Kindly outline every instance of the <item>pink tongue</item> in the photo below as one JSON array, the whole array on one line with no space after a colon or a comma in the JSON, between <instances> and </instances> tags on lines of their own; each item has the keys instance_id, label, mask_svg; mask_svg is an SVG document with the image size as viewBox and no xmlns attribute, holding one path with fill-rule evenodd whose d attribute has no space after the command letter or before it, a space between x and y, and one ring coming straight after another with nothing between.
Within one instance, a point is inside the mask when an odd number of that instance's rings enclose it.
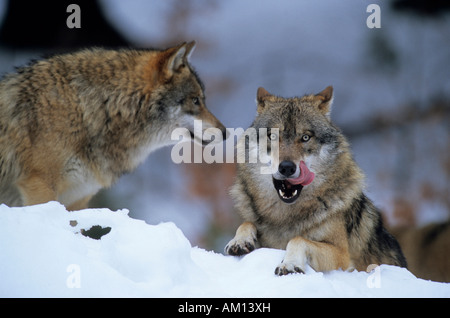
<instances>
[{"instance_id":1,"label":"pink tongue","mask_svg":"<svg viewBox=\"0 0 450 318\"><path fill-rule=\"evenodd\" d=\"M300 173L299 177L292 179L287 179L290 183L296 185L300 184L304 186L308 185L314 180L315 174L309 170L303 160L300 163Z\"/></svg>"}]
</instances>

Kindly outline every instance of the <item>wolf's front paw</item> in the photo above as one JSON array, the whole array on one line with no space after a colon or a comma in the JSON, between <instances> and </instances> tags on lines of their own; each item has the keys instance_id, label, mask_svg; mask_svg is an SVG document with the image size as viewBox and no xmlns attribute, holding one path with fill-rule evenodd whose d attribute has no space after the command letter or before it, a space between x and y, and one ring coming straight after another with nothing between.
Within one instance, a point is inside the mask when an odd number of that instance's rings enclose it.
<instances>
[{"instance_id":1,"label":"wolf's front paw","mask_svg":"<svg viewBox=\"0 0 450 318\"><path fill-rule=\"evenodd\" d=\"M304 272L301 268L301 267L293 263L288 263L282 262L275 270L275 274L279 276L281 276L293 273L300 273L304 274Z\"/></svg>"},{"instance_id":2,"label":"wolf's front paw","mask_svg":"<svg viewBox=\"0 0 450 318\"><path fill-rule=\"evenodd\" d=\"M225 249L225 253L229 255L236 256L240 256L249 253L255 249L256 243L255 241L251 241L243 240L232 239L226 246Z\"/></svg>"}]
</instances>

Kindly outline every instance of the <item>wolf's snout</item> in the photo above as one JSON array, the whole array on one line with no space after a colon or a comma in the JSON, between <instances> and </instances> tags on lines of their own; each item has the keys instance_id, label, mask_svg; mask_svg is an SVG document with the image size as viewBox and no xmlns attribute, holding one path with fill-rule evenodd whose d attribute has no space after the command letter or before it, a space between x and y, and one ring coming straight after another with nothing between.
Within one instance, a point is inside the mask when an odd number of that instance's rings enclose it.
<instances>
[{"instance_id":1,"label":"wolf's snout","mask_svg":"<svg viewBox=\"0 0 450 318\"><path fill-rule=\"evenodd\" d=\"M286 177L290 177L291 176L295 173L297 168L295 163L291 161L282 161L279 165L278 169L279 173L280 173Z\"/></svg>"}]
</instances>

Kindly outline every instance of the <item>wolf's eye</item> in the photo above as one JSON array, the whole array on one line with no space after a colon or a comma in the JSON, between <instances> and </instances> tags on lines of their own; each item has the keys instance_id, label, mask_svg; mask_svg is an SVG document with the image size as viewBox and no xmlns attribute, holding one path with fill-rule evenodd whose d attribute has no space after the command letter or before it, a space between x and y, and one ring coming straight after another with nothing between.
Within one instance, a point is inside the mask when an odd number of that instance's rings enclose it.
<instances>
[{"instance_id":1,"label":"wolf's eye","mask_svg":"<svg viewBox=\"0 0 450 318\"><path fill-rule=\"evenodd\" d=\"M306 134L305 134L301 137L301 141L304 142L308 142L310 139L312 137Z\"/></svg>"},{"instance_id":2,"label":"wolf's eye","mask_svg":"<svg viewBox=\"0 0 450 318\"><path fill-rule=\"evenodd\" d=\"M192 98L192 100L193 104L197 106L200 105L200 101L198 97L196 97Z\"/></svg>"}]
</instances>

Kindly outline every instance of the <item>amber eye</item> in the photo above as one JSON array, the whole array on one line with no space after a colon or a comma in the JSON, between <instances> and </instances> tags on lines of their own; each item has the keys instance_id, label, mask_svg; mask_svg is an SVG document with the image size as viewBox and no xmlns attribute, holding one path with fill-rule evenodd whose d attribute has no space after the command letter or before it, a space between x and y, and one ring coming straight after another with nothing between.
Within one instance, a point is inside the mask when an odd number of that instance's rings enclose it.
<instances>
[{"instance_id":1,"label":"amber eye","mask_svg":"<svg viewBox=\"0 0 450 318\"><path fill-rule=\"evenodd\" d=\"M197 106L200 105L200 101L198 97L196 97L192 98L192 100L193 104Z\"/></svg>"},{"instance_id":2,"label":"amber eye","mask_svg":"<svg viewBox=\"0 0 450 318\"><path fill-rule=\"evenodd\" d=\"M311 136L305 134L301 137L301 141L304 142L308 142L310 140Z\"/></svg>"}]
</instances>

